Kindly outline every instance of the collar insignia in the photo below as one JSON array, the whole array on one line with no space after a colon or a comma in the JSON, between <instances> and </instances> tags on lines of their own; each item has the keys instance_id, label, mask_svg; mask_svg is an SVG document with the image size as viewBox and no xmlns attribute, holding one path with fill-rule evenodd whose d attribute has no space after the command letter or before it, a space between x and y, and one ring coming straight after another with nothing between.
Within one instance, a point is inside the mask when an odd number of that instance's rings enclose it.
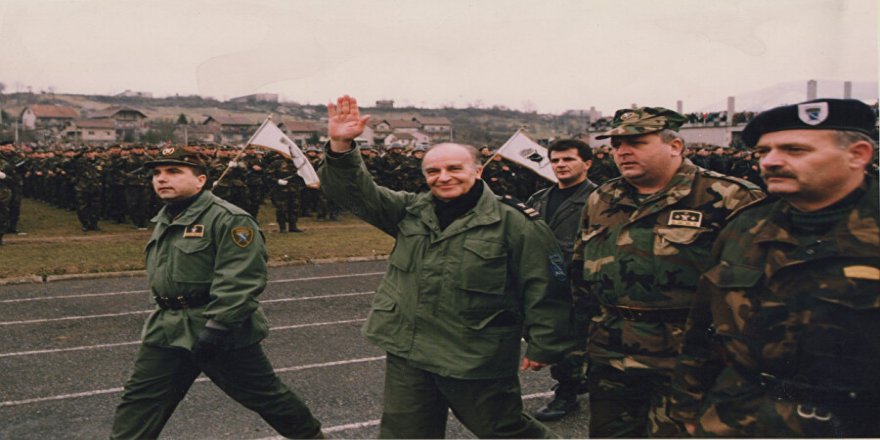
<instances>
[{"instance_id":1,"label":"collar insignia","mask_svg":"<svg viewBox=\"0 0 880 440\"><path fill-rule=\"evenodd\" d=\"M200 238L204 236L205 229L205 225L199 224L195 224L188 227L184 230L183 237L186 238Z\"/></svg>"},{"instance_id":2,"label":"collar insignia","mask_svg":"<svg viewBox=\"0 0 880 440\"><path fill-rule=\"evenodd\" d=\"M251 228L242 226L231 228L231 234L233 242L238 246L242 248L245 248L251 244L254 238L254 230Z\"/></svg>"},{"instance_id":3,"label":"collar insignia","mask_svg":"<svg viewBox=\"0 0 880 440\"><path fill-rule=\"evenodd\" d=\"M699 211L685 210L673 210L670 214L668 225L673 226L701 227L703 214Z\"/></svg>"}]
</instances>

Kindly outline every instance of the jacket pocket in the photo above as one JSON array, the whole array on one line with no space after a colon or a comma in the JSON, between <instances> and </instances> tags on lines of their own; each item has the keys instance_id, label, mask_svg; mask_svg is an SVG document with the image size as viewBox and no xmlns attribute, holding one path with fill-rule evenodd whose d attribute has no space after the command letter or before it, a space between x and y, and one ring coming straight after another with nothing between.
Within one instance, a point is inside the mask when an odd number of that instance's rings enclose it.
<instances>
[{"instance_id":1,"label":"jacket pocket","mask_svg":"<svg viewBox=\"0 0 880 440\"><path fill-rule=\"evenodd\" d=\"M880 306L880 269L869 264L850 264L843 267L831 268L826 267L825 270L832 270L839 273L832 274L823 280L821 274L812 274L818 279L817 284L826 284L825 288L817 288L816 298L825 303L829 303L855 310L877 310Z\"/></svg>"},{"instance_id":2,"label":"jacket pocket","mask_svg":"<svg viewBox=\"0 0 880 440\"><path fill-rule=\"evenodd\" d=\"M379 291L374 297L369 315L363 329L364 335L370 340L378 344L383 349L399 353L408 349L408 342L412 338L411 331L407 331L399 306L393 297Z\"/></svg>"},{"instance_id":3,"label":"jacket pocket","mask_svg":"<svg viewBox=\"0 0 880 440\"><path fill-rule=\"evenodd\" d=\"M214 272L214 255L213 248L210 240L190 240L185 239L177 241L173 244L174 250L174 258L172 262L173 266L171 272L173 281L185 283L211 283Z\"/></svg>"},{"instance_id":4,"label":"jacket pocket","mask_svg":"<svg viewBox=\"0 0 880 440\"><path fill-rule=\"evenodd\" d=\"M507 279L507 248L501 243L475 239L465 239L463 246L463 252L461 260L461 272L460 285L463 290L484 294L503 295Z\"/></svg>"},{"instance_id":5,"label":"jacket pocket","mask_svg":"<svg viewBox=\"0 0 880 440\"><path fill-rule=\"evenodd\" d=\"M695 247L686 245L691 245L706 234L712 230L703 228L673 227L659 227L655 230L654 255L674 255L680 253L684 246L689 251L694 251ZM709 246L704 246L706 256L708 256Z\"/></svg>"}]
</instances>

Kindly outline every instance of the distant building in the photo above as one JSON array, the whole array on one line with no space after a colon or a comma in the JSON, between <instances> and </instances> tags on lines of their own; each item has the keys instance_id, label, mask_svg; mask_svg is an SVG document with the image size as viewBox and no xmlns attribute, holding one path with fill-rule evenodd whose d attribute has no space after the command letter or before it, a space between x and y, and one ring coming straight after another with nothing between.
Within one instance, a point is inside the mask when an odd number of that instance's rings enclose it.
<instances>
[{"instance_id":1,"label":"distant building","mask_svg":"<svg viewBox=\"0 0 880 440\"><path fill-rule=\"evenodd\" d=\"M114 96L121 97L127 97L148 98L152 98L153 96L152 92L146 92L132 91L128 89Z\"/></svg>"},{"instance_id":2,"label":"distant building","mask_svg":"<svg viewBox=\"0 0 880 440\"><path fill-rule=\"evenodd\" d=\"M376 108L379 109L393 109L394 107L394 100L377 100L376 103Z\"/></svg>"},{"instance_id":3,"label":"distant building","mask_svg":"<svg viewBox=\"0 0 880 440\"><path fill-rule=\"evenodd\" d=\"M246 141L259 127L262 122L261 120L257 120L252 117L240 115L226 114L228 115L220 115L208 116L202 124L219 128L220 143L233 143Z\"/></svg>"},{"instance_id":4,"label":"distant building","mask_svg":"<svg viewBox=\"0 0 880 440\"><path fill-rule=\"evenodd\" d=\"M428 135L433 142L442 141L452 141L452 123L445 117L434 117L416 116L411 119L421 125L421 131Z\"/></svg>"},{"instance_id":5,"label":"distant building","mask_svg":"<svg viewBox=\"0 0 880 440\"><path fill-rule=\"evenodd\" d=\"M219 126L209 125L189 124L185 125L177 126L174 131L174 138L180 142L188 145L209 144L220 142L221 138Z\"/></svg>"},{"instance_id":6,"label":"distant building","mask_svg":"<svg viewBox=\"0 0 880 440\"><path fill-rule=\"evenodd\" d=\"M148 117L145 113L134 108L128 107L113 106L89 113L90 119L102 119L112 121L115 125L118 139L138 139L140 135L146 131L146 126L145 122Z\"/></svg>"},{"instance_id":7,"label":"distant building","mask_svg":"<svg viewBox=\"0 0 880 440\"><path fill-rule=\"evenodd\" d=\"M48 129L57 132L64 129L68 124L76 118L80 117L79 112L74 108L58 105L34 104L23 109L21 113L21 119L22 125L25 130L35 130Z\"/></svg>"},{"instance_id":8,"label":"distant building","mask_svg":"<svg viewBox=\"0 0 880 440\"><path fill-rule=\"evenodd\" d=\"M238 103L247 103L266 102L279 103L279 95L272 93L256 93L258 94L253 94L234 98L230 99L229 102Z\"/></svg>"},{"instance_id":9,"label":"distant building","mask_svg":"<svg viewBox=\"0 0 880 440\"><path fill-rule=\"evenodd\" d=\"M309 139L313 138L320 139L325 130L325 124L314 121L283 120L278 126L288 137L299 145L304 146Z\"/></svg>"},{"instance_id":10,"label":"distant building","mask_svg":"<svg viewBox=\"0 0 880 440\"><path fill-rule=\"evenodd\" d=\"M66 141L79 142L95 145L112 143L118 141L117 132L117 128L115 122L110 119L75 119L70 122L63 132L63 136Z\"/></svg>"}]
</instances>

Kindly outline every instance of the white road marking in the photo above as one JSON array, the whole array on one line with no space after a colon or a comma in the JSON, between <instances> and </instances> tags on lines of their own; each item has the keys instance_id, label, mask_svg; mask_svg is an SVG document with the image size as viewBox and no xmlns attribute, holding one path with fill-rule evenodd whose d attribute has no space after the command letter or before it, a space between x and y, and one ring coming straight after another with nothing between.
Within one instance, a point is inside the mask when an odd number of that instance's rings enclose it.
<instances>
[{"instance_id":1,"label":"white road marking","mask_svg":"<svg viewBox=\"0 0 880 440\"><path fill-rule=\"evenodd\" d=\"M25 356L29 355L46 354L107 348L131 345L139 345L141 340L116 343L99 344L88 346L81 346L65 348L27 351L20 352L0 353L0 358L6 357ZM335 325L362 322L367 320L363 318L361 319L356 319L326 322L311 323L285 326L270 327L270 331L284 330L313 327Z\"/></svg>"},{"instance_id":2,"label":"white road marking","mask_svg":"<svg viewBox=\"0 0 880 440\"><path fill-rule=\"evenodd\" d=\"M332 433L336 432L360 429L379 425L380 419L367 420L368 421L325 427L321 430L326 433ZM538 398L546 398L554 395L554 392L550 392L536 393L522 396L522 400L528 400ZM284 437L278 436L271 437L266 437L254 440L284 440Z\"/></svg>"},{"instance_id":3,"label":"white road marking","mask_svg":"<svg viewBox=\"0 0 880 440\"><path fill-rule=\"evenodd\" d=\"M0 326L12 325L35 324L50 322L73 320L79 320L103 318L124 316L136 314L147 314L153 312L153 309L137 311L115 313L109 314L87 315L65 317L15 321L0 321ZM263 304L269 303L310 300L340 298L372 294L375 291L369 291L365 292L359 292L336 294L289 298L284 298L260 301Z\"/></svg>"},{"instance_id":4,"label":"white road marking","mask_svg":"<svg viewBox=\"0 0 880 440\"><path fill-rule=\"evenodd\" d=\"M70 295L43 296L30 298L23 298L0 300L0 304L51 300L87 298L107 296L113 296L133 294L138 294L149 293L148 289L144 290L135 290L99 293L93 293ZM384 272L367 272L369 273L347 274L342 275L322 276L308 277L274 280L269 280L267 284L286 283L304 281L324 280L331 279L384 275Z\"/></svg>"},{"instance_id":5,"label":"white road marking","mask_svg":"<svg viewBox=\"0 0 880 440\"><path fill-rule=\"evenodd\" d=\"M27 404L87 397L123 392L122 386L117 388L94 390L84 392L58 395L27 399L0 402L0 407L5 407L18 406ZM385 359L385 356L379 356L365 358L351 359L339 361L302 365L278 369L275 369L275 373L295 371L318 368L324 368L350 364L372 362ZM203 376L198 378L195 382L205 382L211 380Z\"/></svg>"}]
</instances>

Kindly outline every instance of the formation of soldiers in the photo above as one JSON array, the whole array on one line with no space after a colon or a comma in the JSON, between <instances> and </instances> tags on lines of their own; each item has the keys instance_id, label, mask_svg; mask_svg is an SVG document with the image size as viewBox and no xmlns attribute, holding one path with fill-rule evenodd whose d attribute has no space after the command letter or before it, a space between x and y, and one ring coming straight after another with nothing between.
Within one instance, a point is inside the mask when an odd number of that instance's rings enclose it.
<instances>
[{"instance_id":1,"label":"formation of soldiers","mask_svg":"<svg viewBox=\"0 0 880 440\"><path fill-rule=\"evenodd\" d=\"M145 230L161 205L151 186L151 171L142 165L158 154L160 147L136 144L105 147L89 147L33 149L23 145L0 145L0 170L6 177L0 180L0 244L4 233L17 233L22 198L26 197L77 213L83 231L98 231L98 221L111 221L119 224L130 222L134 228ZM307 187L297 174L291 161L276 153L248 148L236 161L239 151L231 147L201 146L196 148L210 158L209 184L215 194L243 208L256 217L263 202L268 198L275 208L280 232L300 232L297 222L299 217L316 216L318 220L337 220L340 210L326 199L319 189ZM359 149L375 182L390 189L422 192L427 190L421 170L421 160L427 148L419 146L408 151L395 142L382 153L374 147L364 145ZM482 177L496 194L507 195L523 200L549 183L528 169L494 154L492 147L484 146L480 149L485 164ZM752 151L709 145L690 145L685 154L698 167L741 178L763 187L757 159ZM601 184L620 175L610 153L609 144L593 148L593 161L588 174L592 181ZM323 159L323 151L318 146L308 146L303 150L316 170ZM876 156L871 169L876 172L878 162ZM223 174L220 184L212 185Z\"/></svg>"}]
</instances>

